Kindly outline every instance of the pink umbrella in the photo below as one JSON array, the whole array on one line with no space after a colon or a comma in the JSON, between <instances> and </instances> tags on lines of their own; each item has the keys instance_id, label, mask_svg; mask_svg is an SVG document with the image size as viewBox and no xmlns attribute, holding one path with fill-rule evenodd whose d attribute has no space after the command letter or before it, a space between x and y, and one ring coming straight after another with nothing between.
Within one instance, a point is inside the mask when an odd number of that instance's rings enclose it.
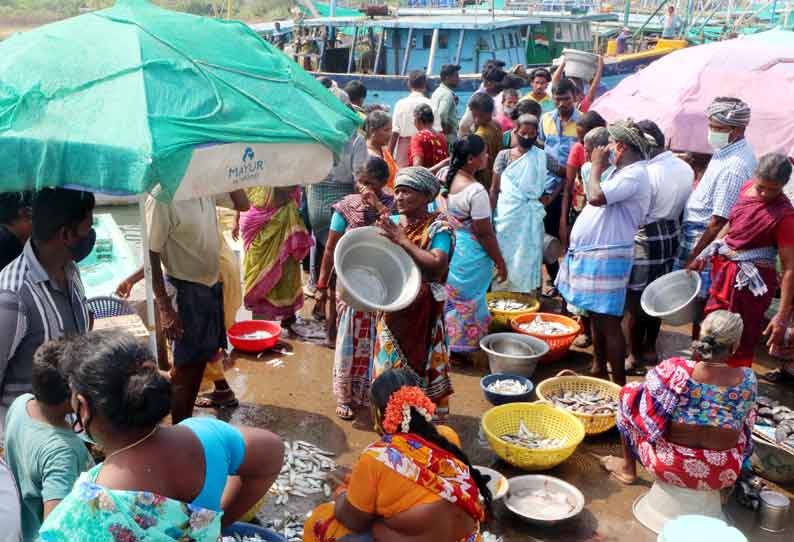
<instances>
[{"instance_id":1,"label":"pink umbrella","mask_svg":"<svg viewBox=\"0 0 794 542\"><path fill-rule=\"evenodd\" d=\"M609 121L629 117L635 120L651 119L659 125L674 150L704 153L714 152L707 141L707 120L705 111L710 102L717 96L738 97L750 104L752 113L747 136L757 156L772 152L779 152L794 157L794 50L790 47L747 40L735 39L727 41L682 49L659 59L643 70L626 78L595 102L591 107Z\"/></svg>"}]
</instances>

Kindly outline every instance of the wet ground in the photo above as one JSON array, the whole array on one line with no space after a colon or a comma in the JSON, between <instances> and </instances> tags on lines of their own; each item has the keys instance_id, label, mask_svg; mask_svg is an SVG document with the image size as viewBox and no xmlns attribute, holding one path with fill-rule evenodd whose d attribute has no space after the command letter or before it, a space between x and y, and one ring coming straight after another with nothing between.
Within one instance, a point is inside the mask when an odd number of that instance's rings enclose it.
<instances>
[{"instance_id":1,"label":"wet ground","mask_svg":"<svg viewBox=\"0 0 794 542\"><path fill-rule=\"evenodd\" d=\"M234 353L235 365L226 375L241 401L239 409L219 411L220 417L237 423L271 429L287 439L303 439L337 453L336 461L341 465L352 466L364 447L376 439L368 412L360 412L355 422L343 421L335 417L335 402L331 388L333 351L320 345L285 338L283 345L288 353L268 353L259 359L254 355ZM484 528L504 537L505 542L522 541L610 541L653 542L657 536L636 521L631 512L634 501L650 488L651 481L640 468L642 480L634 486L625 486L610 478L601 470L596 457L611 454L620 454L619 435L614 428L605 434L587 439L567 462L546 473L563 479L577 486L587 499L584 511L574 519L550 528L522 523L499 504L495 506L493 517ZM480 418L491 406L483 397L478 380L487 373L487 363L480 362L473 366L454 368L452 377L455 389L451 404L452 415L449 423L461 436L464 448L474 464L493 467L509 477L525 473L499 460L487 445L480 444L478 437ZM777 534L766 533L755 527L755 516L731 500L724 510L752 542L778 542L794 540L794 519L787 533ZM532 380L537 383L566 367L584 373L592 360L589 351L572 351L566 359L539 368ZM659 345L662 353L669 355L686 349L689 343L688 328L664 329ZM761 392L794 404L792 388L784 389L761 384ZM288 506L290 512L304 514L313 508L313 500L292 498ZM261 511L261 517L282 516L285 509L270 502ZM777 365L763 355L756 369L762 374ZM275 367L265 363L276 358L283 360L283 366Z\"/></svg>"}]
</instances>

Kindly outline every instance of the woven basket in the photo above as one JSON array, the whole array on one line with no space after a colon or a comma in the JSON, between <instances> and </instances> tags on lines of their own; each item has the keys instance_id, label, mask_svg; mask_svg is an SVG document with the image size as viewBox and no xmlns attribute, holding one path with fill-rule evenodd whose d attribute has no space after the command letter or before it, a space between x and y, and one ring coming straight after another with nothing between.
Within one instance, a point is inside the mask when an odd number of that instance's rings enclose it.
<instances>
[{"instance_id":1,"label":"woven basket","mask_svg":"<svg viewBox=\"0 0 794 542\"><path fill-rule=\"evenodd\" d=\"M612 398L619 403L620 386L608 381L593 377L581 376L571 370L563 370L554 377L543 381L536 388L537 395L540 400L551 401L551 396L566 392L590 392L599 391L603 394ZM616 414L603 414L595 415L579 413L565 410L576 417L584 427L587 435L595 435L607 431L616 425Z\"/></svg>"},{"instance_id":2,"label":"woven basket","mask_svg":"<svg viewBox=\"0 0 794 542\"><path fill-rule=\"evenodd\" d=\"M558 360L564 356L569 350L574 341L581 331L581 325L575 320L566 316L550 313L537 313L533 314L526 314L515 317L509 322L514 331L541 339L549 345L549 351L540 361L544 363ZM573 329L573 331L566 334L551 335L529 332L519 326L532 320L539 315L543 320L551 322L557 322Z\"/></svg>"},{"instance_id":3,"label":"woven basket","mask_svg":"<svg viewBox=\"0 0 794 542\"><path fill-rule=\"evenodd\" d=\"M482 428L491 447L500 458L517 467L530 471L539 471L553 468L568 459L574 452L585 436L584 428L577 418L571 414L547 404L529 403L513 403L494 407L482 416ZM566 444L561 448L529 449L501 440L500 436L518 433L519 425L523 421L528 430L548 438L567 438Z\"/></svg>"},{"instance_id":4,"label":"woven basket","mask_svg":"<svg viewBox=\"0 0 794 542\"><path fill-rule=\"evenodd\" d=\"M489 307L489 311L492 317L492 324L493 329L509 329L513 318L524 315L535 313L540 309L540 303L537 298L529 294L512 292L491 292L486 294L486 301L490 302L494 300L506 299L518 301L529 305L528 309L512 311L494 310Z\"/></svg>"}]
</instances>

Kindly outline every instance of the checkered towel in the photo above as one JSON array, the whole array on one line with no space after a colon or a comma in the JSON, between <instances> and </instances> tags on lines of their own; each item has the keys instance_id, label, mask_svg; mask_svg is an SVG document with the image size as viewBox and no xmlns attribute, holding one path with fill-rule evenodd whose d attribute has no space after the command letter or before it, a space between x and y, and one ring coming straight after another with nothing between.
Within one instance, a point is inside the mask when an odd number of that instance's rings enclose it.
<instances>
[{"instance_id":1,"label":"checkered towel","mask_svg":"<svg viewBox=\"0 0 794 542\"><path fill-rule=\"evenodd\" d=\"M635 236L634 251L634 262L629 280L628 289L641 292L649 284L658 278L672 271L678 249L678 228L676 220L663 220L648 224L640 228Z\"/></svg>"}]
</instances>

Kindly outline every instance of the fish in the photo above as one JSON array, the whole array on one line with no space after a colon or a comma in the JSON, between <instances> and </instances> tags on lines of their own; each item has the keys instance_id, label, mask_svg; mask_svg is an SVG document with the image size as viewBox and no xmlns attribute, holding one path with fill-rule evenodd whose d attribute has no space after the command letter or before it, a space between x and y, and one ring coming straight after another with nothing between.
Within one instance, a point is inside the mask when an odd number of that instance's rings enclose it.
<instances>
[{"instance_id":1,"label":"fish","mask_svg":"<svg viewBox=\"0 0 794 542\"><path fill-rule=\"evenodd\" d=\"M757 410L757 417L756 424L773 428L775 428L774 435L775 441L779 444L794 448L794 409L782 405L766 396L758 396L757 401L758 405L762 405Z\"/></svg>"},{"instance_id":2,"label":"fish","mask_svg":"<svg viewBox=\"0 0 794 542\"><path fill-rule=\"evenodd\" d=\"M513 494L508 497L508 501L511 506L516 509L531 517L550 520L562 518L568 515L575 509L575 505L565 493L559 491L555 491L546 487L537 489L533 489Z\"/></svg>"},{"instance_id":3,"label":"fish","mask_svg":"<svg viewBox=\"0 0 794 542\"><path fill-rule=\"evenodd\" d=\"M515 299L505 299L502 298L498 299L493 299L488 301L488 309L494 311L519 311L528 310L534 307L534 304L520 301Z\"/></svg>"},{"instance_id":4,"label":"fish","mask_svg":"<svg viewBox=\"0 0 794 542\"><path fill-rule=\"evenodd\" d=\"M499 437L503 441L529 449L542 449L559 448L565 446L567 442L567 437L559 438L546 438L536 433L529 431L522 419L519 425L519 431L513 435L503 435Z\"/></svg>"},{"instance_id":5,"label":"fish","mask_svg":"<svg viewBox=\"0 0 794 542\"><path fill-rule=\"evenodd\" d=\"M547 397L556 407L573 412L581 414L596 415L615 415L618 407L618 401L597 390L596 391L574 392L568 391L551 394Z\"/></svg>"},{"instance_id":6,"label":"fish","mask_svg":"<svg viewBox=\"0 0 794 542\"><path fill-rule=\"evenodd\" d=\"M545 320L538 314L535 318L528 322L520 323L519 328L530 333L534 333L546 335L562 335L572 333L575 329L562 323Z\"/></svg>"},{"instance_id":7,"label":"fish","mask_svg":"<svg viewBox=\"0 0 794 542\"><path fill-rule=\"evenodd\" d=\"M252 332L243 334L236 337L237 339L250 340L258 340L269 339L273 337L273 334L266 331L259 330Z\"/></svg>"},{"instance_id":8,"label":"fish","mask_svg":"<svg viewBox=\"0 0 794 542\"><path fill-rule=\"evenodd\" d=\"M283 466L276 481L271 487L269 492L276 496L275 503L278 507L288 503L290 497L306 498L321 494L330 498L331 487L328 483L329 473L337 468L332 458L334 454L306 441L295 440L291 442L284 440L285 452Z\"/></svg>"},{"instance_id":9,"label":"fish","mask_svg":"<svg viewBox=\"0 0 794 542\"><path fill-rule=\"evenodd\" d=\"M289 542L299 542L303 540L304 526L305 518L298 514L294 514L285 512L282 518L276 518L266 519L258 518L263 527L279 534ZM248 539L247 538L226 540L231 537L224 537L221 542L265 542L259 537Z\"/></svg>"},{"instance_id":10,"label":"fish","mask_svg":"<svg viewBox=\"0 0 794 542\"><path fill-rule=\"evenodd\" d=\"M517 379L501 379L503 380L498 380L488 385L487 389L488 391L505 395L516 395L523 394L528 392L528 386Z\"/></svg>"}]
</instances>

